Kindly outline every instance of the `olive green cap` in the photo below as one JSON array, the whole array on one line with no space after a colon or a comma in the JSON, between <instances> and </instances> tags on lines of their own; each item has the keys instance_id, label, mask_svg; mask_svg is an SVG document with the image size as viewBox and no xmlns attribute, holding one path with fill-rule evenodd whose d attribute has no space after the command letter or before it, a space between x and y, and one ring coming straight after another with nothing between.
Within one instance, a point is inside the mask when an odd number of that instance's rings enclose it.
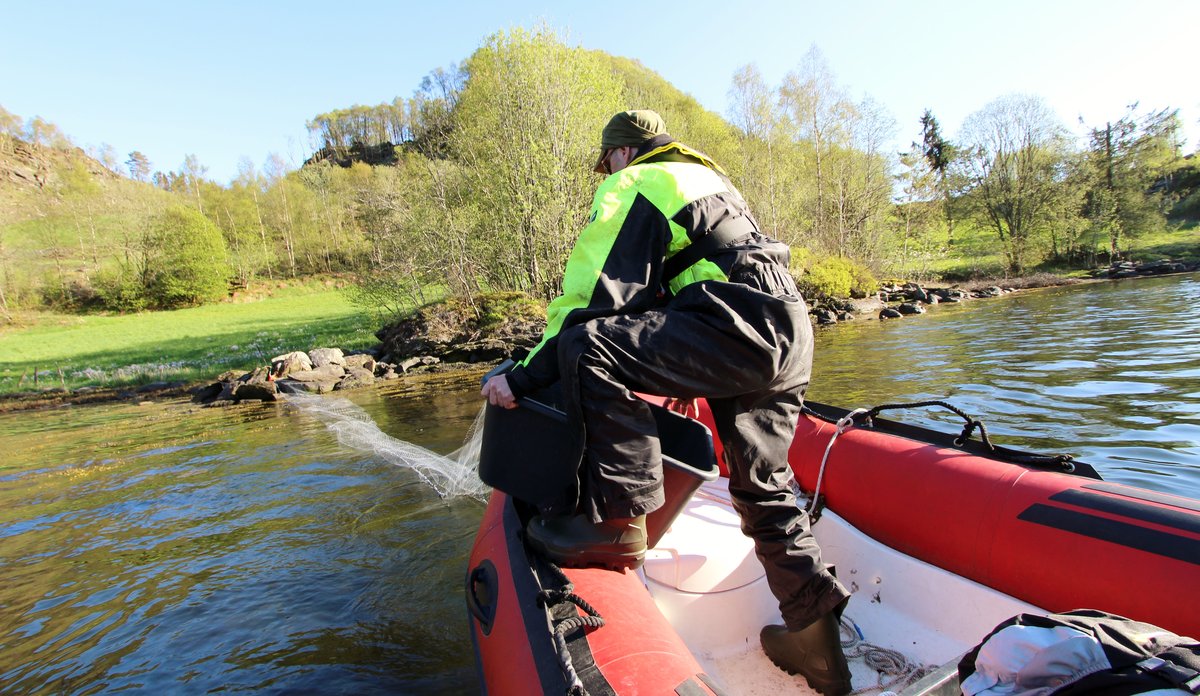
<instances>
[{"instance_id":1,"label":"olive green cap","mask_svg":"<svg viewBox=\"0 0 1200 696\"><path fill-rule=\"evenodd\" d=\"M632 110L616 113L602 130L601 149L629 146L637 147L656 136L666 132L666 127L662 118L655 112L651 110Z\"/></svg>"},{"instance_id":2,"label":"olive green cap","mask_svg":"<svg viewBox=\"0 0 1200 696\"><path fill-rule=\"evenodd\" d=\"M593 170L603 174L602 163L604 152L608 149L627 146L638 147L656 136L666 133L666 126L660 115L651 110L630 110L616 113L603 129L601 139L601 153Z\"/></svg>"}]
</instances>

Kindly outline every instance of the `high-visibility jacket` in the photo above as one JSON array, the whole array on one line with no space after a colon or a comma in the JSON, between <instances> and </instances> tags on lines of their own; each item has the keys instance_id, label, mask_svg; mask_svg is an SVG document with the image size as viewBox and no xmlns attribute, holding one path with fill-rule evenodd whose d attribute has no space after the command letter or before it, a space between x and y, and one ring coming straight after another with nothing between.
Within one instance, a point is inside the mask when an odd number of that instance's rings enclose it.
<instances>
[{"instance_id":1,"label":"high-visibility jacket","mask_svg":"<svg viewBox=\"0 0 1200 696\"><path fill-rule=\"evenodd\" d=\"M761 235L746 203L720 167L706 156L664 135L644 145L629 166L607 177L595 194L589 218L568 259L563 280L563 294L551 302L547 310L547 325L541 342L509 374L509 385L518 398L559 379L555 341L562 329L600 317L636 313L661 306L686 286L703 281L731 281L752 267L760 271L765 263L775 273L787 273L788 247Z\"/></svg>"}]
</instances>

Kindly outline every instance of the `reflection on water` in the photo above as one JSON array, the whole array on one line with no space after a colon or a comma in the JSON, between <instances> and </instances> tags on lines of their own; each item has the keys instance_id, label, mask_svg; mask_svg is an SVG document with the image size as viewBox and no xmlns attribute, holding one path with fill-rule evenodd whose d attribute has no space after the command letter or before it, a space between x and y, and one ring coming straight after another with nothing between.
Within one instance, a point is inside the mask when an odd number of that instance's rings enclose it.
<instances>
[{"instance_id":1,"label":"reflection on water","mask_svg":"<svg viewBox=\"0 0 1200 696\"><path fill-rule=\"evenodd\" d=\"M152 693L202 693L223 688L296 692L466 693L476 689L460 595L462 568L481 508L476 499L438 497L414 470L344 446L311 415L282 405L248 405L221 411L178 403L77 408L0 417L5 457L0 469L0 693L105 693L122 690ZM392 435L446 449L456 447L479 409L476 394L461 388L438 394L442 423L423 406L424 416L388 401L384 392L364 393L362 405L375 421L390 424Z\"/></svg>"},{"instance_id":2,"label":"reflection on water","mask_svg":"<svg viewBox=\"0 0 1200 696\"><path fill-rule=\"evenodd\" d=\"M810 398L851 408L906 400L944 398L984 420L995 440L1039 451L1069 452L1094 465L1110 479L1200 499L1200 312L1200 279L1194 275L1057 288L935 308L921 317L885 322L862 322L819 331ZM925 416L952 423L950 415L931 411Z\"/></svg>"},{"instance_id":3,"label":"reflection on water","mask_svg":"<svg viewBox=\"0 0 1200 696\"><path fill-rule=\"evenodd\" d=\"M203 410L184 403L82 407L0 417L0 693L201 693L224 689L280 692L467 693L478 691L461 593L466 558L482 507L469 491L451 486L458 474L436 455L459 449L479 410L477 374L412 381L326 399L310 409L268 404ZM849 407L943 397L984 419L997 441L1042 451L1068 451L1097 466L1107 478L1200 498L1200 282L1193 276L1057 289L934 309L927 315L890 322L862 321L818 332L812 399ZM904 414L905 419L935 418L957 432L943 414Z\"/></svg>"}]
</instances>

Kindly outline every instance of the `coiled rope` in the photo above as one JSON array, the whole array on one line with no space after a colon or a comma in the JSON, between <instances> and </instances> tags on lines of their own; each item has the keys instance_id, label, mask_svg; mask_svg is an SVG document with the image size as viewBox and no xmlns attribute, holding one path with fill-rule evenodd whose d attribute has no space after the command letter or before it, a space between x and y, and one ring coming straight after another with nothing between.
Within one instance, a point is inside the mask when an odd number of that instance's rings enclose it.
<instances>
[{"instance_id":1,"label":"coiled rope","mask_svg":"<svg viewBox=\"0 0 1200 696\"><path fill-rule=\"evenodd\" d=\"M861 658L867 666L876 671L878 675L877 685L858 688L852 691L852 695L876 692L902 690L938 668L933 665L922 665L909 662L908 658L899 651L874 645L864 640L858 628L848 619L843 617L840 624L842 638L841 643L845 656L849 660ZM885 677L892 678L885 681Z\"/></svg>"}]
</instances>

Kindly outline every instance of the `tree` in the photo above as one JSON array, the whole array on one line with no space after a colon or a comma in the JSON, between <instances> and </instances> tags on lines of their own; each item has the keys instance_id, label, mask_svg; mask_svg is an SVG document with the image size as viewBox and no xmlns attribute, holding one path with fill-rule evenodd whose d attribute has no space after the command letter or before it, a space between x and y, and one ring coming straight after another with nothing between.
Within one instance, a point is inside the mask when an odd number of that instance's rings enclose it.
<instances>
[{"instance_id":1,"label":"tree","mask_svg":"<svg viewBox=\"0 0 1200 696\"><path fill-rule=\"evenodd\" d=\"M126 165L132 179L144 182L149 181L150 174L153 168L151 163L147 156L136 150L129 153Z\"/></svg>"},{"instance_id":2,"label":"tree","mask_svg":"<svg viewBox=\"0 0 1200 696\"><path fill-rule=\"evenodd\" d=\"M25 130L25 139L35 145L47 147L65 147L70 145L70 141L55 124L46 121L39 116L34 116L27 122Z\"/></svg>"},{"instance_id":3,"label":"tree","mask_svg":"<svg viewBox=\"0 0 1200 696\"><path fill-rule=\"evenodd\" d=\"M952 164L957 154L956 147L942 136L938 122L930 110L926 108L920 120L922 131L921 153L930 170L936 177L937 189L941 199L942 210L947 227L946 247L953 247L954 219L952 205L952 194L949 179Z\"/></svg>"},{"instance_id":4,"label":"tree","mask_svg":"<svg viewBox=\"0 0 1200 696\"><path fill-rule=\"evenodd\" d=\"M814 236L823 243L832 245L833 225L828 214L828 186L826 167L834 142L844 140L845 132L838 132L846 125L849 104L836 86L834 77L822 53L813 45L798 68L787 74L779 91L780 106L789 123L793 140L805 142L811 150L810 166L805 166L799 173L812 181L813 191L808 215Z\"/></svg>"},{"instance_id":5,"label":"tree","mask_svg":"<svg viewBox=\"0 0 1200 696\"><path fill-rule=\"evenodd\" d=\"M226 247L220 230L202 214L192 208L178 205L169 208L154 218L143 239L144 261L142 284L152 303L159 308L169 308L198 305L220 299L227 291Z\"/></svg>"},{"instance_id":6,"label":"tree","mask_svg":"<svg viewBox=\"0 0 1200 696\"><path fill-rule=\"evenodd\" d=\"M937 198L939 197L937 175L932 169L922 149L915 142L913 151L900 154L900 161L903 168L897 179L902 193L896 203L893 220L896 236L900 243L899 256L902 271L923 277L938 245L933 241L939 215Z\"/></svg>"},{"instance_id":7,"label":"tree","mask_svg":"<svg viewBox=\"0 0 1200 696\"><path fill-rule=\"evenodd\" d=\"M0 153L9 152L14 148L16 139L21 136L22 132L21 121L20 117L8 111L0 105Z\"/></svg>"},{"instance_id":8,"label":"tree","mask_svg":"<svg viewBox=\"0 0 1200 696\"><path fill-rule=\"evenodd\" d=\"M561 290L561 270L568 252L584 223L595 179L590 167L597 153L597 130L620 106L620 85L602 62L586 52L563 45L546 27L531 32L519 29L492 36L467 62L470 78L458 102L452 152L466 168L472 194L488 206L488 217L479 219L479 257L487 261L487 281L501 288L527 290L549 299Z\"/></svg>"},{"instance_id":9,"label":"tree","mask_svg":"<svg viewBox=\"0 0 1200 696\"><path fill-rule=\"evenodd\" d=\"M779 107L792 144L785 186L790 195L788 225L793 233L811 230L810 240L784 236L785 241L798 245L803 241L828 253L853 256L873 266L878 265L891 190L891 156L881 150L895 124L889 115L868 97L856 104L846 96L819 50L813 45L798 68L788 73L779 89Z\"/></svg>"},{"instance_id":10,"label":"tree","mask_svg":"<svg viewBox=\"0 0 1200 696\"><path fill-rule=\"evenodd\" d=\"M742 159L743 180L740 185L741 192L753 206L757 219L766 231L778 238L782 235L781 209L786 195L781 184L781 172L786 149L785 136L775 104L775 93L765 84L757 67L748 64L735 72L729 94L731 120L739 132L739 142Z\"/></svg>"},{"instance_id":11,"label":"tree","mask_svg":"<svg viewBox=\"0 0 1200 696\"><path fill-rule=\"evenodd\" d=\"M1085 214L1095 228L1108 237L1110 258L1118 258L1124 238L1162 225L1165 219L1164 182L1178 159L1181 146L1179 140L1180 125L1177 110L1165 109L1147 113L1139 118L1135 113L1138 104L1132 104L1121 119L1090 130L1086 159L1091 181L1085 205Z\"/></svg>"},{"instance_id":12,"label":"tree","mask_svg":"<svg viewBox=\"0 0 1200 696\"><path fill-rule=\"evenodd\" d=\"M454 126L454 112L467 78L466 70L453 63L448 69L438 68L425 76L412 98L405 103L412 139L410 144L413 150L429 158L445 159L450 153L450 139Z\"/></svg>"},{"instance_id":13,"label":"tree","mask_svg":"<svg viewBox=\"0 0 1200 696\"><path fill-rule=\"evenodd\" d=\"M201 164L195 155L190 154L185 157L184 165L181 168L180 174L184 181L188 191L194 195L198 210L204 214L204 208L200 193L201 183L209 168Z\"/></svg>"},{"instance_id":14,"label":"tree","mask_svg":"<svg viewBox=\"0 0 1200 696\"><path fill-rule=\"evenodd\" d=\"M1016 274L1022 273L1034 250L1035 234L1045 228L1052 216L1056 196L1061 196L1060 182L1069 149L1066 131L1042 99L1027 95L1010 95L996 100L970 116L964 124L962 166L987 221L996 232L1003 247L1009 272Z\"/></svg>"}]
</instances>

